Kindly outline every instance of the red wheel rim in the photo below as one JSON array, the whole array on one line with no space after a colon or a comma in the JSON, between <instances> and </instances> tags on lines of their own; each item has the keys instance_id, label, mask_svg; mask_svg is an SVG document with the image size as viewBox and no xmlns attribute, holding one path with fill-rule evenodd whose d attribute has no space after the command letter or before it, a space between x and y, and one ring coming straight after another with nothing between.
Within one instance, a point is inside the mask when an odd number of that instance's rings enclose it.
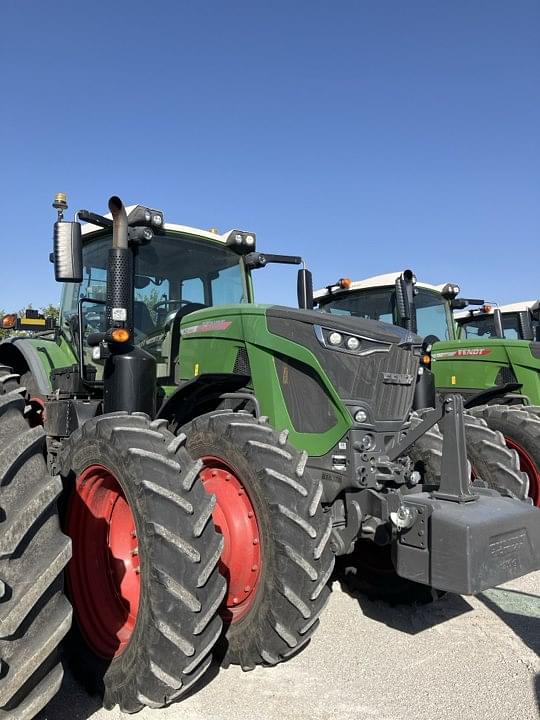
<instances>
[{"instance_id":1,"label":"red wheel rim","mask_svg":"<svg viewBox=\"0 0 540 720\"><path fill-rule=\"evenodd\" d=\"M31 427L43 426L46 419L46 412L45 403L41 397L30 397L27 401L30 408L28 419Z\"/></svg>"},{"instance_id":2,"label":"red wheel rim","mask_svg":"<svg viewBox=\"0 0 540 720\"><path fill-rule=\"evenodd\" d=\"M135 521L124 493L112 472L102 465L91 465L77 477L74 490L70 499L67 514L67 533L72 538L73 554L67 570L68 586L78 624L86 641L95 654L108 659L121 655L129 642L136 623L140 597L140 569Z\"/></svg>"},{"instance_id":3,"label":"red wheel rim","mask_svg":"<svg viewBox=\"0 0 540 720\"><path fill-rule=\"evenodd\" d=\"M217 457L203 457L204 467L200 475L206 491L215 494L217 502L213 512L214 524L224 537L224 547L220 561L220 571L227 580L228 586L227 594L222 611L223 617L233 624L245 616L254 603L260 578L261 557L260 534L255 510L249 497L235 470L228 464Z\"/></svg>"},{"instance_id":4,"label":"red wheel rim","mask_svg":"<svg viewBox=\"0 0 540 720\"><path fill-rule=\"evenodd\" d=\"M540 473L537 465L529 453L518 443L511 438L505 436L505 440L508 447L515 450L518 453L520 465L520 469L528 475L529 479L529 495L532 499L535 506L540 508Z\"/></svg>"}]
</instances>

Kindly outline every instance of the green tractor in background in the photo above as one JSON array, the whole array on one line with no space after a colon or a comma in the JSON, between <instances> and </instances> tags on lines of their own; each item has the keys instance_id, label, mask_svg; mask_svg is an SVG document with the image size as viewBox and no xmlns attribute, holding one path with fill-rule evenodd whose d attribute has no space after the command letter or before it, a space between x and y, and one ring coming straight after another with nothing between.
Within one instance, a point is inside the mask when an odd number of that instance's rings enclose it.
<instances>
[{"instance_id":1,"label":"green tractor in background","mask_svg":"<svg viewBox=\"0 0 540 720\"><path fill-rule=\"evenodd\" d=\"M65 221L66 199L58 195L53 259L56 279L63 284L59 325L35 337L14 337L0 344L0 360L24 377L33 406L41 407L49 472L63 479L61 521L74 546L66 577L75 620L65 649L77 674L104 696L104 705L133 713L145 706L161 707L182 696L207 670L216 646L224 661L249 669L283 661L309 643L327 599L335 555L349 555L360 543L372 563L372 582L397 596L439 591L473 594L540 568L540 510L482 486L471 488L466 453L463 404L460 394L451 394L422 415L411 410L421 380L422 339L408 330L358 318L326 317L311 309L311 273L302 268L298 275L299 309L254 304L251 272L272 262L301 264L301 258L257 252L253 233L236 230L222 235L164 222L162 212L139 205L126 209L118 197L109 199L110 217L80 210L75 221ZM498 465L481 467L482 478L497 484L507 477L524 482L504 444Z\"/></svg>"},{"instance_id":2,"label":"green tractor in background","mask_svg":"<svg viewBox=\"0 0 540 720\"><path fill-rule=\"evenodd\" d=\"M488 305L481 299L458 298L459 286L453 283L434 285L418 281L410 269L402 273L390 273L355 282L346 278L314 294L320 310L333 314L382 320L413 330L426 338L425 372L433 371L437 391L442 395L458 391L462 394L468 417L469 458L475 471L479 468L480 456L489 450L480 447L474 452L472 435L486 426L504 436L507 446L518 453L520 469L528 475L528 494L536 506L540 506L540 344L536 339L539 310L538 303L520 303L499 308ZM522 498L526 486L505 483L498 486ZM431 405L433 401L428 392L419 398L419 407Z\"/></svg>"},{"instance_id":3,"label":"green tractor in background","mask_svg":"<svg viewBox=\"0 0 540 720\"><path fill-rule=\"evenodd\" d=\"M457 337L464 339L474 339L505 338L511 340L518 339L522 340L535 341L539 339L538 332L540 313L540 301L525 301L504 305L500 307L485 303L478 308L472 307L465 310L458 310L454 312L454 318L457 324ZM461 299L457 299L458 305Z\"/></svg>"}]
</instances>

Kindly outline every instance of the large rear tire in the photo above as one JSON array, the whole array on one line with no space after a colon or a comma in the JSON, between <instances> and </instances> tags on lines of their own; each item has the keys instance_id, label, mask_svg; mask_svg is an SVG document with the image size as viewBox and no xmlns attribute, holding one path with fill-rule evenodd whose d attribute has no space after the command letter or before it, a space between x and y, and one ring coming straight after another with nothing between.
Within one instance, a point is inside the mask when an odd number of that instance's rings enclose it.
<instances>
[{"instance_id":1,"label":"large rear tire","mask_svg":"<svg viewBox=\"0 0 540 720\"><path fill-rule=\"evenodd\" d=\"M508 447L517 454L521 475L525 474L529 482L506 484L506 488L519 498L524 499L530 498L536 507L540 507L540 408L524 406L486 405L473 408L469 411L475 418L483 420L492 431L502 434Z\"/></svg>"},{"instance_id":2,"label":"large rear tire","mask_svg":"<svg viewBox=\"0 0 540 720\"><path fill-rule=\"evenodd\" d=\"M305 468L307 455L298 451L287 442L287 434L275 431L262 419L258 420L246 412L221 411L204 415L194 420L180 431L187 435L187 448L192 457L205 463L202 474L204 484L217 498L214 520L223 533L225 544L221 567L228 581L228 594L222 612L226 625L224 664L238 664L247 670L258 664L276 664L296 652L308 642L319 623L319 617L330 594L328 583L334 566L334 557L329 545L331 518L321 507L322 484L311 479Z\"/></svg>"},{"instance_id":3,"label":"large rear tire","mask_svg":"<svg viewBox=\"0 0 540 720\"><path fill-rule=\"evenodd\" d=\"M69 493L64 523L73 540L73 560L68 570L68 586L77 623L69 644L71 660L76 672L104 696L104 706L109 709L118 704L123 712L135 712L146 706L163 707L179 697L209 668L212 650L221 633L222 621L217 612L225 592L225 583L217 567L223 543L212 522L213 497L207 494L198 476L201 467L192 461L183 446L183 438L176 438L164 428L164 421L151 421L143 414L114 413L89 420L66 441L60 458L62 474Z\"/></svg>"},{"instance_id":4,"label":"large rear tire","mask_svg":"<svg viewBox=\"0 0 540 720\"><path fill-rule=\"evenodd\" d=\"M71 608L63 592L63 570L72 554L70 540L61 532L56 502L62 490L61 478L48 475L45 459L45 434L41 427L31 428L24 416L25 401L17 389L19 379L6 368L0 368L0 425L0 503L2 518L0 533L0 717L21 720L33 718L58 691L64 673L59 657L59 647L71 624Z\"/></svg>"}]
</instances>

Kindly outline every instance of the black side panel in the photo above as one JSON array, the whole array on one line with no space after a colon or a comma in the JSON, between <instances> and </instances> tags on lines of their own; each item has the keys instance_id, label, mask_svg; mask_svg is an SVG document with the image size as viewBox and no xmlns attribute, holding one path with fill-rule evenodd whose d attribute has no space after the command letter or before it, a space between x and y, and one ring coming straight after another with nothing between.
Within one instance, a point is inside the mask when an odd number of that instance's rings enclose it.
<instances>
[{"instance_id":1,"label":"black side panel","mask_svg":"<svg viewBox=\"0 0 540 720\"><path fill-rule=\"evenodd\" d=\"M297 432L308 433L323 433L335 426L337 420L329 399L319 380L308 366L296 362L289 358L275 357L275 364L281 388L293 426Z\"/></svg>"}]
</instances>

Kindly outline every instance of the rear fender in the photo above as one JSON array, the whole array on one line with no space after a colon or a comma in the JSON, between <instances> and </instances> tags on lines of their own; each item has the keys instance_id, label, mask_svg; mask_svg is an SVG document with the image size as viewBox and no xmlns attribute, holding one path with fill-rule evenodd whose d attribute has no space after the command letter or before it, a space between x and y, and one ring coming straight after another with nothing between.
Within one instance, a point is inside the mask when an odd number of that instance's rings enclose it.
<instances>
[{"instance_id":1,"label":"rear fender","mask_svg":"<svg viewBox=\"0 0 540 720\"><path fill-rule=\"evenodd\" d=\"M49 375L42 361L38 350L31 340L23 338L14 337L3 341L0 345L0 364L5 364L12 368L14 372L22 376L27 372L31 372L40 394L46 396L52 392L52 388Z\"/></svg>"}]
</instances>

